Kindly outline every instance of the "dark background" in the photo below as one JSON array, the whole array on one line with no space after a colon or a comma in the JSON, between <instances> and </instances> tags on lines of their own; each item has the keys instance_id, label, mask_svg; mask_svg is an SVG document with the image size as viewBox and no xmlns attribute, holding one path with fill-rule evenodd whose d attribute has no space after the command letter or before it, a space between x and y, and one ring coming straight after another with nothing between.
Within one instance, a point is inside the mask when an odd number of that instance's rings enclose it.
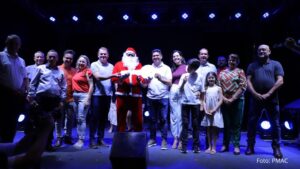
<instances>
[{"instance_id":1,"label":"dark background","mask_svg":"<svg viewBox=\"0 0 300 169\"><path fill-rule=\"evenodd\" d=\"M272 52L272 58L281 62L285 71L285 83L280 92L281 107L299 97L299 89L300 83L299 76L300 56L281 46L287 36L300 40L300 13L298 1L294 0L210 0L188 1L168 0L132 1L66 0L39 1L35 0L10 0L1 2L0 17L0 48L4 48L5 37L9 34L18 34L22 39L22 47L20 53L28 65L33 63L33 53L38 50L46 52L51 49L57 50L61 56L64 50L70 48L76 50L76 55L85 54L89 56L91 61L96 61L98 48L102 46L108 47L110 51L110 61L114 63L119 60L127 47L131 46L135 48L142 64L151 64L151 49L160 48L164 55L164 62L169 65L173 49L180 49L186 58L196 57L200 48L204 47L208 49L210 54L210 62L215 63L218 55L228 56L229 53L236 53L240 55L241 61L240 67L245 70L255 55L256 47L262 43L270 44ZM184 11L189 12L189 17L187 21L183 21L179 15ZM152 21L149 16L153 11L159 15L158 21ZM243 17L237 21L233 16L236 11L241 11ZM128 22L122 21L121 16L127 12L131 18ZM70 19L73 14L79 15L79 22L75 23ZM269 19L262 19L261 14L266 11L270 11ZM215 12L217 17L213 20L209 20L207 16L211 12ZM97 13L104 16L103 23L96 20ZM48 20L51 15L56 17L57 22L53 23ZM246 115L248 107L244 107Z\"/></svg>"}]
</instances>

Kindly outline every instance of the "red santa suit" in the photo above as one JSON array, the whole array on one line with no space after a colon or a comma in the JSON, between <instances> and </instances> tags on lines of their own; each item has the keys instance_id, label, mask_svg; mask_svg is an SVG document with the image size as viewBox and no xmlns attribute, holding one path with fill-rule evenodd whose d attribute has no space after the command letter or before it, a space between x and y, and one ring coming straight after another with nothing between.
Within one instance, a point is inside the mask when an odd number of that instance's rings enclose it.
<instances>
[{"instance_id":1,"label":"red santa suit","mask_svg":"<svg viewBox=\"0 0 300 169\"><path fill-rule=\"evenodd\" d=\"M126 131L126 118L128 110L131 110L132 114L131 118L132 126L133 131L142 131L143 127L142 126L143 122L142 113L142 93L140 84L145 80L139 75L140 81L138 79L138 75L133 72L135 72L143 67L137 60L137 65L133 68L129 68L125 65L124 61L120 61L115 64L113 71L113 75L118 73L122 75L125 74L129 74L129 76L121 81L119 78L112 78L112 82L117 84L116 97L117 120L117 131L122 132ZM136 55L134 48L128 48L124 54L125 56L126 52L130 52Z\"/></svg>"}]
</instances>

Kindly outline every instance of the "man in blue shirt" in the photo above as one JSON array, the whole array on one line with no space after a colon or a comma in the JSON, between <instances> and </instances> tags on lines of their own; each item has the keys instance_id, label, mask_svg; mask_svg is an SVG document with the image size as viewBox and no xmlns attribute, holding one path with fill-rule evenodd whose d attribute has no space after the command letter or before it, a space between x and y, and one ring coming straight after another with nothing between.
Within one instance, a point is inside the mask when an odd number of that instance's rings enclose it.
<instances>
[{"instance_id":1,"label":"man in blue shirt","mask_svg":"<svg viewBox=\"0 0 300 169\"><path fill-rule=\"evenodd\" d=\"M280 113L279 108L278 90L283 84L283 80L284 72L282 67L280 63L269 58L271 51L268 45L263 44L258 47L257 54L258 55L256 60L248 66L247 73L247 80L248 88L251 94L248 127L248 146L246 150L245 154L248 155L254 154L254 149L256 130L256 126L260 116L262 109L266 108L270 122L273 127L272 134L272 142L273 154L275 158L282 158L283 156L280 150L280 142L281 130L279 122Z\"/></svg>"}]
</instances>

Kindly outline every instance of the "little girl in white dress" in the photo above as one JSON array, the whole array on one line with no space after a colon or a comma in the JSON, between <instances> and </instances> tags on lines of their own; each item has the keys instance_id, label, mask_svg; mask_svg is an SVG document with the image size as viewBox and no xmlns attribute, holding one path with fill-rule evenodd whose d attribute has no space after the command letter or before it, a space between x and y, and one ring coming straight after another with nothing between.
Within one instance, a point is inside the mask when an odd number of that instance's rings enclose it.
<instances>
[{"instance_id":1,"label":"little girl in white dress","mask_svg":"<svg viewBox=\"0 0 300 169\"><path fill-rule=\"evenodd\" d=\"M207 132L208 144L209 144L208 148L205 152L207 153L214 154L216 153L216 140L218 136L218 128L223 128L224 126L222 114L220 110L220 106L221 106L223 100L222 89L217 84L217 77L216 73L212 72L209 72L206 77L205 88L204 107L205 115L201 123L201 126L203 126L207 127Z\"/></svg>"}]
</instances>

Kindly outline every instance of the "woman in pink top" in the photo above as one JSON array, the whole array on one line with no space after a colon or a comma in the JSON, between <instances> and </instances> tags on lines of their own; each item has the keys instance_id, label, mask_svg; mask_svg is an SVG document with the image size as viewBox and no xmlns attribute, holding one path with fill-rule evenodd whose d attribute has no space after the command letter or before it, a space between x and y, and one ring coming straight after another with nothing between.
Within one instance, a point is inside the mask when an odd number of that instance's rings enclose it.
<instances>
[{"instance_id":1,"label":"woman in pink top","mask_svg":"<svg viewBox=\"0 0 300 169\"><path fill-rule=\"evenodd\" d=\"M73 76L72 81L73 94L75 105L75 112L77 119L77 128L78 140L74 145L75 148L80 149L82 148L84 144L86 125L86 116L91 102L91 98L93 90L93 84L92 73L89 67L90 67L90 63L89 58L85 55L81 55L78 59L76 63L77 73Z\"/></svg>"}]
</instances>

